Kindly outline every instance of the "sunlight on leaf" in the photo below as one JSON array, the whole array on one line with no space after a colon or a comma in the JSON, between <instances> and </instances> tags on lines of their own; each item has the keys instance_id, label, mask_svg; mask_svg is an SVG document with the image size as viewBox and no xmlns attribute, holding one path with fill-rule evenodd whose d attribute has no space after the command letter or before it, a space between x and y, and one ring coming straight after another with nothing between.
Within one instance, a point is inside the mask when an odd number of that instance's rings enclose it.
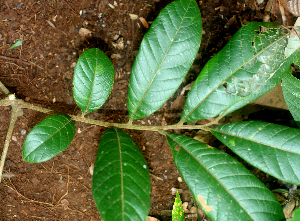
<instances>
[{"instance_id":1,"label":"sunlight on leaf","mask_svg":"<svg viewBox=\"0 0 300 221\"><path fill-rule=\"evenodd\" d=\"M39 123L30 131L25 140L23 146L23 159L28 162L37 163L43 162L48 160L57 155L61 152L67 148L73 139L75 134L75 124L70 117L63 115L55 115L47 118Z\"/></svg>"}]
</instances>

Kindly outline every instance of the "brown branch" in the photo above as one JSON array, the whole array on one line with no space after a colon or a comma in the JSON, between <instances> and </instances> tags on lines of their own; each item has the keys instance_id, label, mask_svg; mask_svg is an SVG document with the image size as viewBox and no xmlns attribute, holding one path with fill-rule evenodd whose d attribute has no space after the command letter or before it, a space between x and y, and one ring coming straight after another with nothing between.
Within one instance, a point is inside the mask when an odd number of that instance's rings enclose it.
<instances>
[{"instance_id":1,"label":"brown branch","mask_svg":"<svg viewBox=\"0 0 300 221\"><path fill-rule=\"evenodd\" d=\"M0 165L0 182L1 184L3 170L5 161L9 146L13 131L15 123L18 117L22 116L23 114L23 110L20 108L14 103L12 103L11 118L10 123L6 137L4 146L3 151L1 156Z\"/></svg>"},{"instance_id":2,"label":"brown branch","mask_svg":"<svg viewBox=\"0 0 300 221\"><path fill-rule=\"evenodd\" d=\"M5 87L1 81L0 82L0 88L6 95L10 94L9 90Z\"/></svg>"}]
</instances>

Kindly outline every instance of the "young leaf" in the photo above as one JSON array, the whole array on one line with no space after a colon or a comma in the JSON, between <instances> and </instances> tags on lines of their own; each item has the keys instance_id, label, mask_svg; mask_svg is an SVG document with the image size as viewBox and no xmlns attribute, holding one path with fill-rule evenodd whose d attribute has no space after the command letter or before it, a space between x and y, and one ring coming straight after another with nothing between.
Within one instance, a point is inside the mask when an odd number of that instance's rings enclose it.
<instances>
[{"instance_id":1,"label":"young leaf","mask_svg":"<svg viewBox=\"0 0 300 221\"><path fill-rule=\"evenodd\" d=\"M43 162L48 160L57 155L61 152L67 148L73 139L75 134L75 124L70 117L63 115L55 115L49 117L42 121L33 128L26 137L23 146L23 159L28 162L37 163Z\"/></svg>"},{"instance_id":2,"label":"young leaf","mask_svg":"<svg viewBox=\"0 0 300 221\"><path fill-rule=\"evenodd\" d=\"M220 126L213 129L212 132L216 137L233 151L249 163L263 171L279 179L289 183L300 184L300 130L270 123L255 121L249 121L245 122L232 123Z\"/></svg>"},{"instance_id":3,"label":"young leaf","mask_svg":"<svg viewBox=\"0 0 300 221\"><path fill-rule=\"evenodd\" d=\"M146 161L137 146L128 134L119 129L114 128L110 128L103 134L97 153L93 176L93 182L92 186L93 196L102 219L105 221L110 221L117 220L124 221L145 220L149 211L150 205L150 180L149 173Z\"/></svg>"},{"instance_id":4,"label":"young leaf","mask_svg":"<svg viewBox=\"0 0 300 221\"><path fill-rule=\"evenodd\" d=\"M175 201L173 206L172 215L172 221L184 221L184 213L183 209L182 202L180 199L180 196L177 189Z\"/></svg>"},{"instance_id":5,"label":"young leaf","mask_svg":"<svg viewBox=\"0 0 300 221\"><path fill-rule=\"evenodd\" d=\"M85 51L80 57L75 67L74 74L73 84L74 86L73 91L73 95L76 102L84 114L87 114L100 108L104 104L110 93L112 89L114 78L114 68L109 58L100 50L96 48L92 48Z\"/></svg>"},{"instance_id":6,"label":"young leaf","mask_svg":"<svg viewBox=\"0 0 300 221\"><path fill-rule=\"evenodd\" d=\"M18 40L17 40L15 44L14 44L9 48L10 50L20 46L22 45L22 40L20 39Z\"/></svg>"},{"instance_id":7,"label":"young leaf","mask_svg":"<svg viewBox=\"0 0 300 221\"><path fill-rule=\"evenodd\" d=\"M178 0L166 6L160 13L143 39L138 53L134 63L132 69L128 91L128 106L130 121L148 116L160 108L172 95L177 89L183 80L191 66L194 59L198 51L201 40L202 28L202 24L200 12L197 3L193 0Z\"/></svg>"},{"instance_id":8,"label":"young leaf","mask_svg":"<svg viewBox=\"0 0 300 221\"><path fill-rule=\"evenodd\" d=\"M283 95L286 103L294 119L300 128L300 81L292 75L291 70L283 77L282 81L282 85ZM297 57L300 57L300 53L299 52ZM299 64L299 61L296 63Z\"/></svg>"},{"instance_id":9,"label":"young leaf","mask_svg":"<svg viewBox=\"0 0 300 221\"><path fill-rule=\"evenodd\" d=\"M289 32L285 29L278 25L270 23L263 23L251 22L241 28L232 38L224 48L207 63L196 80L187 97L181 120L181 122L193 121L210 118L215 116L229 113L240 108L256 99L266 93L278 84L283 74L290 66L297 50L297 44L289 44Z\"/></svg>"},{"instance_id":10,"label":"young leaf","mask_svg":"<svg viewBox=\"0 0 300 221\"><path fill-rule=\"evenodd\" d=\"M217 149L190 138L180 135L168 134L167 139L172 151L175 163L177 167L192 193L194 198L211 220L240 220L275 221L284 220L284 215L281 207L276 198L270 190L250 172L231 156Z\"/></svg>"}]
</instances>

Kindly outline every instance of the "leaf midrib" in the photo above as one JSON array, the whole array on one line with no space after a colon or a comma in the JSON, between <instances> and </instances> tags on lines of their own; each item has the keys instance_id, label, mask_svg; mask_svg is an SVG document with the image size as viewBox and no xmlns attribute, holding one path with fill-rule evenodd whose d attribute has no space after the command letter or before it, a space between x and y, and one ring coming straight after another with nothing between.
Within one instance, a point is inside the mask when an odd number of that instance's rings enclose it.
<instances>
[{"instance_id":1,"label":"leaf midrib","mask_svg":"<svg viewBox=\"0 0 300 221\"><path fill-rule=\"evenodd\" d=\"M224 80L209 93L206 97L202 99L202 101L191 110L187 116L180 121L180 122L184 123L186 120L199 106L213 93L224 83L231 77L239 70L244 66L246 65L258 56L276 43L280 41L286 37L290 33L286 33L274 42L271 44L267 46L267 47L260 51L252 57L247 61L244 63L233 72ZM242 99L243 100L250 96L252 93L251 94L247 96ZM285 61L281 63L280 68L285 62Z\"/></svg>"},{"instance_id":2,"label":"leaf midrib","mask_svg":"<svg viewBox=\"0 0 300 221\"><path fill-rule=\"evenodd\" d=\"M235 135L225 132L214 129L212 129L210 130L218 133L223 134L227 136L236 138L244 140L251 142L255 144L258 144L272 148L285 152L292 154L296 154L300 156L300 154L298 153L283 149L282 148L267 144L260 141L252 140L250 138L246 138L238 135ZM260 132L264 132L261 130L259 132L258 130L258 134ZM265 127L271 124L268 124L263 127ZM254 138L257 134L254 134L256 135L252 138ZM280 132L282 132L281 130Z\"/></svg>"},{"instance_id":3,"label":"leaf midrib","mask_svg":"<svg viewBox=\"0 0 300 221\"><path fill-rule=\"evenodd\" d=\"M95 52L96 50L95 60L96 58L96 64L94 70L94 75L91 89L90 94L88 101L88 102L85 109L83 113L83 115L85 115L89 107L89 106L91 99L93 92L92 94L93 90L96 76L97 62L98 60L97 55L98 51L96 48ZM87 58L86 59L87 61Z\"/></svg>"},{"instance_id":4,"label":"leaf midrib","mask_svg":"<svg viewBox=\"0 0 300 221\"><path fill-rule=\"evenodd\" d=\"M210 172L196 157L193 156L195 155L190 154L190 152L182 145L175 139L168 134L165 135L169 137L172 139L172 140L185 150L188 154L190 156L199 163L202 167L204 169L218 182L220 186L222 186L225 191L234 199L235 199L235 201L245 212L247 214L252 218L252 217L247 211L239 202L227 189L227 188L224 187L223 183L220 182L215 176L215 175Z\"/></svg>"},{"instance_id":5,"label":"leaf midrib","mask_svg":"<svg viewBox=\"0 0 300 221\"><path fill-rule=\"evenodd\" d=\"M122 206L121 204L122 210L122 220L125 220L124 211L124 189L123 184L124 186L123 177L123 173L122 156L122 150L121 146L120 139L118 132L116 128L114 128L117 138L119 152L120 164L120 170L121 186L121 202Z\"/></svg>"},{"instance_id":6,"label":"leaf midrib","mask_svg":"<svg viewBox=\"0 0 300 221\"><path fill-rule=\"evenodd\" d=\"M66 127L66 125L70 123L72 120L73 119L69 119L68 122L63 125L63 126L50 136L38 146L28 154L25 158L26 158L30 155L37 149L45 143L56 134L61 130Z\"/></svg>"},{"instance_id":7,"label":"leaf midrib","mask_svg":"<svg viewBox=\"0 0 300 221\"><path fill-rule=\"evenodd\" d=\"M133 113L131 119L130 117L130 121L133 121L134 118L136 113L141 105L152 84L154 81L154 80L166 58L169 51L174 42L175 39L178 33L181 28L183 22L185 18L186 14L189 9L191 2L191 0L190 0L189 4L186 9L186 12L185 12L181 22L178 29L177 30L172 40L171 41L170 45L167 50L164 57L161 62L154 75L145 92L143 96L140 101L136 107L134 112Z\"/></svg>"}]
</instances>

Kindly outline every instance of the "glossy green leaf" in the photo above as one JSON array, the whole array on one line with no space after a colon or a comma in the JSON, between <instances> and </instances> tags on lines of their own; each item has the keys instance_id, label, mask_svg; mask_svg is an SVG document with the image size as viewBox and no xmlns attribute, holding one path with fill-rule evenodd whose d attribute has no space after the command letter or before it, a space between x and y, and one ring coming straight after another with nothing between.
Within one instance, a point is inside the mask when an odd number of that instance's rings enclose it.
<instances>
[{"instance_id":1,"label":"glossy green leaf","mask_svg":"<svg viewBox=\"0 0 300 221\"><path fill-rule=\"evenodd\" d=\"M14 44L9 48L10 50L20 46L22 45L22 40L20 39L18 40L17 40L15 44Z\"/></svg>"},{"instance_id":2,"label":"glossy green leaf","mask_svg":"<svg viewBox=\"0 0 300 221\"><path fill-rule=\"evenodd\" d=\"M222 142L238 155L249 163L263 171L281 180L291 183L300 184L300 129L290 128L290 127L257 121L248 121L246 122L242 122L232 123L217 127L212 130L212 133Z\"/></svg>"},{"instance_id":3,"label":"glossy green leaf","mask_svg":"<svg viewBox=\"0 0 300 221\"><path fill-rule=\"evenodd\" d=\"M291 70L289 70L289 72L283 77L282 82L282 89L285 101L294 119L300 128L300 80L294 77ZM297 54L296 63L298 66L300 62L298 60L300 56L300 53Z\"/></svg>"},{"instance_id":4,"label":"glossy green leaf","mask_svg":"<svg viewBox=\"0 0 300 221\"><path fill-rule=\"evenodd\" d=\"M23 146L23 159L28 162L37 163L43 162L48 160L57 155L61 152L65 150L69 145L73 139L75 134L75 124L70 117L63 115L55 115L47 118L39 123L30 131L25 140Z\"/></svg>"},{"instance_id":5,"label":"glossy green leaf","mask_svg":"<svg viewBox=\"0 0 300 221\"><path fill-rule=\"evenodd\" d=\"M184 221L184 212L181 199L180 200L180 196L179 194L177 189L175 201L173 206L172 215L172 221Z\"/></svg>"},{"instance_id":6,"label":"glossy green leaf","mask_svg":"<svg viewBox=\"0 0 300 221\"><path fill-rule=\"evenodd\" d=\"M112 89L114 78L114 68L110 59L106 56L104 52L96 48L92 48L85 51L80 57L75 67L74 74L73 84L74 86L73 91L73 95L76 102L84 114L89 113L98 109L104 104L108 97Z\"/></svg>"},{"instance_id":7,"label":"glossy green leaf","mask_svg":"<svg viewBox=\"0 0 300 221\"><path fill-rule=\"evenodd\" d=\"M92 190L94 199L100 213L101 217L104 221L125 221L146 220L150 206L150 180L148 167L145 159L137 146L128 134L119 129L111 128L106 131L103 135L98 149L94 168Z\"/></svg>"},{"instance_id":8,"label":"glossy green leaf","mask_svg":"<svg viewBox=\"0 0 300 221\"><path fill-rule=\"evenodd\" d=\"M265 221L274 221L285 220L281 206L271 191L259 180L236 160L229 155L217 149L195 140L181 135L168 134L167 138L172 151L175 163L177 167L197 202L210 219L222 221L246 221L250 220Z\"/></svg>"},{"instance_id":9,"label":"glossy green leaf","mask_svg":"<svg viewBox=\"0 0 300 221\"><path fill-rule=\"evenodd\" d=\"M198 51L201 40L202 30L202 24L200 12L197 3L193 0L178 0L166 6L160 13L143 39L138 53L134 63L132 69L128 91L128 107L130 120L134 120L148 116L160 108L173 94L179 87L191 66Z\"/></svg>"},{"instance_id":10,"label":"glossy green leaf","mask_svg":"<svg viewBox=\"0 0 300 221\"><path fill-rule=\"evenodd\" d=\"M289 69L297 50L297 44L289 44L289 32L284 28L276 24L251 22L241 28L232 38L224 48L207 63L196 80L187 97L181 120L183 122L194 121L214 117L220 115L227 114L244 106L248 103L253 101L267 92L277 85L280 81L284 72Z\"/></svg>"}]
</instances>

